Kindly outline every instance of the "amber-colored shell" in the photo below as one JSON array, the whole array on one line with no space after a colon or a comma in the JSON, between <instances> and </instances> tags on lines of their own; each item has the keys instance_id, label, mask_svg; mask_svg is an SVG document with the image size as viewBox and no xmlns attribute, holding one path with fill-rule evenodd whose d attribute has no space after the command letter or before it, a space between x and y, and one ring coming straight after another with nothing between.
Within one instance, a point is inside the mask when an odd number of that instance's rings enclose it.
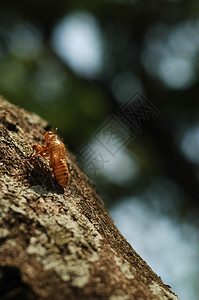
<instances>
[{"instance_id":1,"label":"amber-colored shell","mask_svg":"<svg viewBox=\"0 0 199 300\"><path fill-rule=\"evenodd\" d=\"M38 155L40 155L44 157L48 157L50 161L50 165L53 169L55 177L58 183L64 188L68 183L69 178L69 174L67 165L66 160L66 153L64 144L57 138L57 135L50 131L45 132L45 145L40 146L38 145L33 145L33 151L36 151L36 153L30 157L27 161L32 159L33 158Z\"/></svg>"},{"instance_id":2,"label":"amber-colored shell","mask_svg":"<svg viewBox=\"0 0 199 300\"><path fill-rule=\"evenodd\" d=\"M66 165L66 160L64 159L59 159L56 164L55 164L53 168L55 177L58 183L64 188L66 185L67 187L69 177L67 163Z\"/></svg>"}]
</instances>

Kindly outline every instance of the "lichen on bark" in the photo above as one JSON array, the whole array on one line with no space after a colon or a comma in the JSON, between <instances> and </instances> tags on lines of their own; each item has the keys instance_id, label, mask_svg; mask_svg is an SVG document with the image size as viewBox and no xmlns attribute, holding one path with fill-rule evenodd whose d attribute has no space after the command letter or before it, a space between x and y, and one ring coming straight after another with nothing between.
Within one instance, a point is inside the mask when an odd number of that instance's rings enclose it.
<instances>
[{"instance_id":1,"label":"lichen on bark","mask_svg":"<svg viewBox=\"0 0 199 300\"><path fill-rule=\"evenodd\" d=\"M70 178L69 185L63 190L56 181L46 159L39 157L30 162L24 161L31 153L31 144L43 144L43 129L49 128L48 123L36 115L15 106L0 98L0 215L0 299L7 299L56 299L93 299L112 300L137 299L178 299L132 248L116 228L99 196L96 192L93 184L75 163L75 158L67 149L67 163L69 168ZM9 281L9 285L4 284Z\"/></svg>"}]
</instances>

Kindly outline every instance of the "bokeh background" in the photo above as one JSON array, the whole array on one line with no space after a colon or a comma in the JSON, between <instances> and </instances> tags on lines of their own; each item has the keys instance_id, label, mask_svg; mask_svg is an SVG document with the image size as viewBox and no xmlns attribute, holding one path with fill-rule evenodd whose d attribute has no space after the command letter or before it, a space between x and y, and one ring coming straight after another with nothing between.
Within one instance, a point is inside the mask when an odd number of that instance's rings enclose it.
<instances>
[{"instance_id":1,"label":"bokeh background","mask_svg":"<svg viewBox=\"0 0 199 300\"><path fill-rule=\"evenodd\" d=\"M36 113L47 120L58 132L72 152L77 153L85 143L99 150L96 140L96 134L110 116L116 115L122 104L137 93L141 93L158 109L158 116L142 123L142 130L138 133L133 132L133 128L126 123L126 130L135 136L111 158L104 152L106 163L99 168L95 174L88 174L95 183L106 205L119 229L132 246L160 277L184 300L198 300L199 291L199 132L199 0L147 0L101 0L91 1L81 0L73 1L27 0L9 1L1 0L0 7L0 94L11 102Z\"/></svg>"}]
</instances>

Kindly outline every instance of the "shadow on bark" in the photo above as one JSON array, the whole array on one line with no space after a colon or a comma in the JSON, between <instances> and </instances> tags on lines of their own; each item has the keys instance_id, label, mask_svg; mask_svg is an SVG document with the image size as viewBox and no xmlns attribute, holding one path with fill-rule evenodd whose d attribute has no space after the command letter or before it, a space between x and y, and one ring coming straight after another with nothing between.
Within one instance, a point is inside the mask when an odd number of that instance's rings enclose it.
<instances>
[{"instance_id":1,"label":"shadow on bark","mask_svg":"<svg viewBox=\"0 0 199 300\"><path fill-rule=\"evenodd\" d=\"M135 299L178 299L170 290L139 256L123 237L115 226L99 196L96 192L93 184L89 179L78 167L75 162L75 157L67 150L67 163L69 167L70 180L68 186L63 190L56 181L47 159L38 156L30 162L25 162L26 158L30 156L32 144L43 144L43 128L49 128L47 122L36 115L15 106L0 98L0 192L1 196L0 211L0 299L78 299L87 300L108 299L112 300Z\"/></svg>"}]
</instances>

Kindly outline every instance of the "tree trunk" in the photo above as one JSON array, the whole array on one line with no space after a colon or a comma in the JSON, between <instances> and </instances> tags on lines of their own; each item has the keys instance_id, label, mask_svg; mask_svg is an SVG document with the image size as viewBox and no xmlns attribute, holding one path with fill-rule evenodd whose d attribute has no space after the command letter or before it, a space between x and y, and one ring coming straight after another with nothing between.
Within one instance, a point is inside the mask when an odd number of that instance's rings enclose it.
<instances>
[{"instance_id":1,"label":"tree trunk","mask_svg":"<svg viewBox=\"0 0 199 300\"><path fill-rule=\"evenodd\" d=\"M102 201L96 192L92 183L76 164L74 156L67 150L67 161L70 177L68 186L63 190L55 180L47 159L39 156L28 162L24 160L31 155L33 144L43 144L44 129L49 130L48 123L36 115L15 106L0 98L0 192L1 196L0 205L0 299L70 299L93 300L101 299L118 300L135 299L139 300L154 299L178 299L132 248L120 233L113 223Z\"/></svg>"}]
</instances>

